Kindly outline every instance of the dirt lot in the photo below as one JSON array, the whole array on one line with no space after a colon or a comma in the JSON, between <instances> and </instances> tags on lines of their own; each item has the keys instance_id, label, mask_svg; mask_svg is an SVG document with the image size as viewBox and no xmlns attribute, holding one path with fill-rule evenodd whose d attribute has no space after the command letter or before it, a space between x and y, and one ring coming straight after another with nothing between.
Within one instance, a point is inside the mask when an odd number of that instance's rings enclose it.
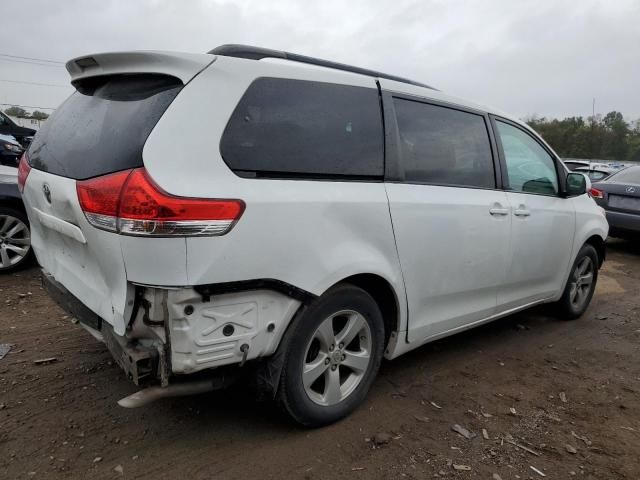
<instances>
[{"instance_id":1,"label":"dirt lot","mask_svg":"<svg viewBox=\"0 0 640 480\"><path fill-rule=\"evenodd\" d=\"M116 401L136 390L112 362L106 348L74 324L46 296L40 287L37 269L0 278L0 343L14 344L12 351L0 361L0 478L182 478L186 479L279 478L408 478L513 479L542 478L531 466L550 478L617 479L640 479L640 246L618 241L609 244L609 258L601 273L596 296L585 317L572 323L552 319L542 310L523 313L425 347L395 361L385 363L366 404L349 418L335 425L314 431L300 429L285 420L267 403L258 403L243 389L163 401L133 411L118 407ZM477 435L469 440L451 430L455 423ZM34 365L34 360L55 356L57 362Z\"/></svg>"}]
</instances>

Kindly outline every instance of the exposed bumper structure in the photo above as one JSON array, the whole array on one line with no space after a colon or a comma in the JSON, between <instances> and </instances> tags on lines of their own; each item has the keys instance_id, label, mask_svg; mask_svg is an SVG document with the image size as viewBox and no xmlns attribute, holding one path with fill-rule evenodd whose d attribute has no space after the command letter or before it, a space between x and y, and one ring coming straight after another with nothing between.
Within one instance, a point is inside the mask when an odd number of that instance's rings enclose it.
<instances>
[{"instance_id":1,"label":"exposed bumper structure","mask_svg":"<svg viewBox=\"0 0 640 480\"><path fill-rule=\"evenodd\" d=\"M243 365L246 361L266 357L274 353L286 328L301 304L301 300L262 285L249 284L248 290L201 291L198 287L168 288L137 286L132 315L128 322L125 335L118 335L110 324L92 311L51 275L43 270L43 285L51 297L97 339L105 343L114 359L136 385L160 384L167 387L172 376L194 373L229 365Z\"/></svg>"},{"instance_id":2,"label":"exposed bumper structure","mask_svg":"<svg viewBox=\"0 0 640 480\"><path fill-rule=\"evenodd\" d=\"M128 341L127 338L115 334L112 327L84 305L61 284L54 279L51 275L43 271L42 278L44 288L50 296L61 307L81 323L84 328L90 331L94 337L103 341L118 364L135 384L140 385L158 379L165 385L168 381L168 375L163 347L159 345L150 345L146 346L140 343Z\"/></svg>"}]
</instances>

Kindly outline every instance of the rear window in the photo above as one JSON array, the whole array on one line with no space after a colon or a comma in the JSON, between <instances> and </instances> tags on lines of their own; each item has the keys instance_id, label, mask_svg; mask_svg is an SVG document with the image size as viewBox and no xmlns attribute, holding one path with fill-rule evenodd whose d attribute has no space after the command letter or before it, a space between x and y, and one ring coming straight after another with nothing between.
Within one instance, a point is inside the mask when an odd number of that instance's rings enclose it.
<instances>
[{"instance_id":1,"label":"rear window","mask_svg":"<svg viewBox=\"0 0 640 480\"><path fill-rule=\"evenodd\" d=\"M624 169L610 177L609 181L616 183L625 183L640 184L640 167L634 167L636 166Z\"/></svg>"},{"instance_id":2,"label":"rear window","mask_svg":"<svg viewBox=\"0 0 640 480\"><path fill-rule=\"evenodd\" d=\"M151 74L96 77L75 84L77 91L62 104L44 124L36 136L29 150L29 160L32 167L54 174L75 179L85 179L126 169L142 166L142 149L150 132L182 87L180 80L170 76Z\"/></svg>"},{"instance_id":3,"label":"rear window","mask_svg":"<svg viewBox=\"0 0 640 480\"><path fill-rule=\"evenodd\" d=\"M221 153L226 164L239 175L304 178L313 177L382 177L384 172L383 157L383 135L380 102L377 89L289 79L259 78L251 84L234 111L227 125L220 144Z\"/></svg>"},{"instance_id":4,"label":"rear window","mask_svg":"<svg viewBox=\"0 0 640 480\"><path fill-rule=\"evenodd\" d=\"M401 164L404 171L405 181L410 182L443 185L452 185L485 188L495 188L495 183L493 159L486 123L482 116L449 108L408 100L394 98L394 104L398 125L401 154Z\"/></svg>"}]
</instances>

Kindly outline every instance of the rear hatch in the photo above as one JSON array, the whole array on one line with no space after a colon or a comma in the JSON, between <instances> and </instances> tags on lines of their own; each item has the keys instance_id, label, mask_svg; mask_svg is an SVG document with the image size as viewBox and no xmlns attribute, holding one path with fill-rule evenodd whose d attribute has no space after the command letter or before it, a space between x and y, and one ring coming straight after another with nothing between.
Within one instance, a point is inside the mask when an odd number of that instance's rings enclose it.
<instances>
[{"instance_id":1,"label":"rear hatch","mask_svg":"<svg viewBox=\"0 0 640 480\"><path fill-rule=\"evenodd\" d=\"M626 213L631 213L640 214L640 185L636 186L628 186L616 185L615 187L609 189L608 200L608 206L610 210L618 211Z\"/></svg>"},{"instance_id":2,"label":"rear hatch","mask_svg":"<svg viewBox=\"0 0 640 480\"><path fill-rule=\"evenodd\" d=\"M160 118L188 81L215 59L209 55L187 55L150 52L128 53L95 55L70 61L67 66L76 90L52 115L37 134L27 153L27 161L31 168L26 179L23 195L32 227L32 246L43 269L93 311L112 325L117 333L123 335L134 288L128 284L122 245L132 238L94 227L88 222L78 199L77 182L143 166L143 148L148 136ZM184 240L176 240L174 247L184 250ZM173 250L178 257L187 253Z\"/></svg>"}]
</instances>

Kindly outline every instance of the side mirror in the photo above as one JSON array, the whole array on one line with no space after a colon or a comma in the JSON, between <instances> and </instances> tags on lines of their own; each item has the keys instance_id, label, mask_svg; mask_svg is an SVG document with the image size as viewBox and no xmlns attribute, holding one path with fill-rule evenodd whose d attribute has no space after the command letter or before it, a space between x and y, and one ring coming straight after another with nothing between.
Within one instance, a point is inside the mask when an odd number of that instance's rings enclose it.
<instances>
[{"instance_id":1,"label":"side mirror","mask_svg":"<svg viewBox=\"0 0 640 480\"><path fill-rule=\"evenodd\" d=\"M567 196L571 197L583 195L591 189L591 182L587 175L581 173L575 172L570 172L567 176Z\"/></svg>"}]
</instances>

